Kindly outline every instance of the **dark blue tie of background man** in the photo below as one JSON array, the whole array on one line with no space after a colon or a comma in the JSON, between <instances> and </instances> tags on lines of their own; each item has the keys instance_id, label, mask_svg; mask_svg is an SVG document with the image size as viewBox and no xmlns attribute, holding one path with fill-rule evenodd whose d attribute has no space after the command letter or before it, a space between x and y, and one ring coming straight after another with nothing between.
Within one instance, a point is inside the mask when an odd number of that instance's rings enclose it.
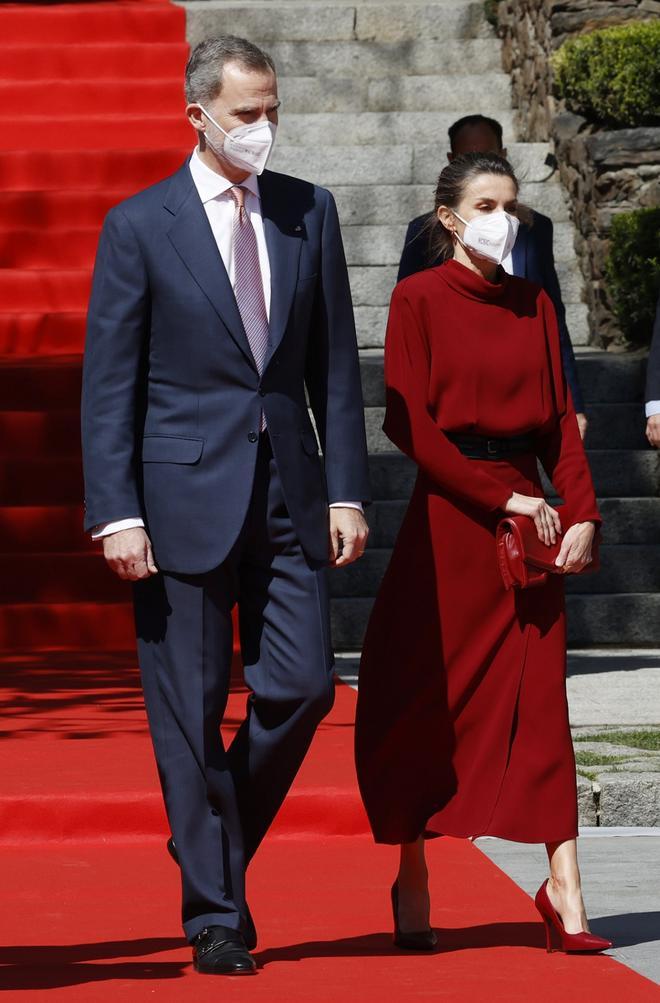
<instances>
[{"instance_id":1,"label":"dark blue tie of background man","mask_svg":"<svg viewBox=\"0 0 660 1003\"><path fill-rule=\"evenodd\" d=\"M283 801L334 692L327 573L327 565L344 566L363 553L368 532L361 505L369 496L366 438L353 310L336 208L330 193L305 181L263 170L276 128L279 103L273 61L246 40L226 37L204 41L192 52L186 71L186 112L199 144L177 173L113 208L105 220L97 253L85 349L82 417L87 529L103 541L106 560L121 578L133 581L139 658L147 713L182 880L182 919L197 971L212 974L253 974L256 934L246 900L245 869ZM249 694L246 717L227 750L219 732L228 697L233 644L232 607L238 603L241 652ZM307 390L322 448L322 458L307 408Z\"/></svg>"},{"instance_id":2,"label":"dark blue tie of background man","mask_svg":"<svg viewBox=\"0 0 660 1003\"><path fill-rule=\"evenodd\" d=\"M504 262L505 269L518 276L529 279L541 285L549 295L556 309L564 369L571 391L581 435L584 440L588 423L572 345L566 323L566 314L554 261L553 244L553 224L548 217L532 210L532 221L530 226L521 220L510 263ZM449 129L450 151L447 155L449 162L456 156L471 152L494 153L506 158L508 152L502 147L503 135L502 127L496 120L480 115L469 115L455 122ZM399 267L397 281L426 268L440 264L441 260L429 260L425 226L429 214L425 214L414 219L409 223Z\"/></svg>"}]
</instances>

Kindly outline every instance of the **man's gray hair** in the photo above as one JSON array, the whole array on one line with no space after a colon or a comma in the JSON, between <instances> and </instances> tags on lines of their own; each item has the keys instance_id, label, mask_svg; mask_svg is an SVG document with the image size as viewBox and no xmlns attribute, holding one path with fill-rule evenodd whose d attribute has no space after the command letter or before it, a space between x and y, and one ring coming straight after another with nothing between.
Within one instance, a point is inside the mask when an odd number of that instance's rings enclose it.
<instances>
[{"instance_id":1,"label":"man's gray hair","mask_svg":"<svg viewBox=\"0 0 660 1003\"><path fill-rule=\"evenodd\" d=\"M235 62L247 69L264 72L276 72L272 58L258 47L246 39L230 35L224 35L206 39L195 46L190 55L185 69L185 95L188 103L209 102L218 96L222 87L222 75L225 62Z\"/></svg>"}]
</instances>

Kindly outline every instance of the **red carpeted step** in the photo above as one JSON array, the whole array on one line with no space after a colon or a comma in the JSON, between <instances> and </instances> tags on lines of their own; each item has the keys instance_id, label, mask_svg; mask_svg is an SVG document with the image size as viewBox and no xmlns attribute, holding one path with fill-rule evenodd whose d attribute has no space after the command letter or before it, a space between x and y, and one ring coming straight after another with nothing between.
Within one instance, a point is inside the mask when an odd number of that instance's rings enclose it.
<instances>
[{"instance_id":1,"label":"red carpeted step","mask_svg":"<svg viewBox=\"0 0 660 1003\"><path fill-rule=\"evenodd\" d=\"M0 192L0 219L3 229L11 227L16 230L29 229L39 229L46 230L52 228L66 229L73 227L99 227L109 209L133 193L132 189L126 188L122 190L76 191L67 190L15 192Z\"/></svg>"},{"instance_id":2,"label":"red carpeted step","mask_svg":"<svg viewBox=\"0 0 660 1003\"><path fill-rule=\"evenodd\" d=\"M58 269L72 269L89 268L94 259L99 238L100 226L62 229L54 227L31 229L28 225L10 230L0 229L0 268L33 270L52 269L56 265Z\"/></svg>"},{"instance_id":3,"label":"red carpeted step","mask_svg":"<svg viewBox=\"0 0 660 1003\"><path fill-rule=\"evenodd\" d=\"M84 345L86 313L81 310L76 312L70 311L40 313L0 312L0 370L5 363L14 359L29 356L36 358L60 355L65 357L82 353Z\"/></svg>"},{"instance_id":4,"label":"red carpeted step","mask_svg":"<svg viewBox=\"0 0 660 1003\"><path fill-rule=\"evenodd\" d=\"M101 110L90 114L62 116L53 119L30 115L0 115L0 149L8 151L33 151L41 156L44 148L53 151L78 151L83 148L89 151L112 150L120 147L126 150L151 150L155 147L165 148L178 145L194 146L194 131L184 115L185 104L182 98L180 109L175 108L168 114L151 115L148 108L129 114L102 114Z\"/></svg>"},{"instance_id":5,"label":"red carpeted step","mask_svg":"<svg viewBox=\"0 0 660 1003\"><path fill-rule=\"evenodd\" d=\"M6 359L0 363L0 400L3 411L15 411L22 412L29 409L36 412L63 410L68 411L77 406L80 400L82 373L82 361L80 355L68 356Z\"/></svg>"},{"instance_id":6,"label":"red carpeted step","mask_svg":"<svg viewBox=\"0 0 660 1003\"><path fill-rule=\"evenodd\" d=\"M116 603L14 604L0 607L0 651L23 650L39 651L43 650L84 648L102 651L123 649L134 650L135 638L132 607L128 601L124 603Z\"/></svg>"},{"instance_id":7,"label":"red carpeted step","mask_svg":"<svg viewBox=\"0 0 660 1003\"><path fill-rule=\"evenodd\" d=\"M82 503L63 506L0 506L0 553L5 555L10 553L19 554L37 551L44 554L44 561L50 560L49 553L57 552L97 551L98 547L83 530L83 510Z\"/></svg>"},{"instance_id":8,"label":"red carpeted step","mask_svg":"<svg viewBox=\"0 0 660 1003\"><path fill-rule=\"evenodd\" d=\"M178 143L171 136L167 144L158 149L125 149L120 141L117 149L96 150L84 148L76 150L41 149L37 157L33 151L22 148L23 144L13 151L0 151L0 175L4 191L60 190L65 187L79 191L114 190L119 188L134 192L159 181L178 170L189 155L193 144L192 136L188 135L184 142Z\"/></svg>"},{"instance_id":9,"label":"red carpeted step","mask_svg":"<svg viewBox=\"0 0 660 1003\"><path fill-rule=\"evenodd\" d=\"M53 456L78 456L80 452L80 420L79 407L74 410L48 411L0 411L0 456L14 459L29 456L33 458Z\"/></svg>"},{"instance_id":10,"label":"red carpeted step","mask_svg":"<svg viewBox=\"0 0 660 1003\"><path fill-rule=\"evenodd\" d=\"M74 311L86 309L91 285L92 261L87 268L56 268L32 270L27 268L15 269L6 268L0 271L0 302L9 306L15 312L23 311L33 312L41 308L46 312L59 311Z\"/></svg>"},{"instance_id":11,"label":"red carpeted step","mask_svg":"<svg viewBox=\"0 0 660 1003\"><path fill-rule=\"evenodd\" d=\"M0 554L0 602L31 603L122 602L128 599L127 584L109 569L98 545L98 553L23 553L18 561L15 554Z\"/></svg>"},{"instance_id":12,"label":"red carpeted step","mask_svg":"<svg viewBox=\"0 0 660 1003\"><path fill-rule=\"evenodd\" d=\"M183 89L183 67L175 67L161 78L139 74L132 69L131 74L108 80L91 77L86 79L77 73L74 78L37 79L26 81L0 79L0 108L5 109L4 114L20 99L21 116L42 115L45 89L48 95L48 119L58 120L62 117L79 116L81 100L83 93L86 111L83 117L86 123L89 114L97 118L100 113L110 116L121 115L134 116L138 112L147 120L155 116L167 116L180 106L182 114L186 104Z\"/></svg>"},{"instance_id":13,"label":"red carpeted step","mask_svg":"<svg viewBox=\"0 0 660 1003\"><path fill-rule=\"evenodd\" d=\"M83 496L82 462L79 456L75 457L33 459L29 458L17 459L0 459L0 495L5 505L63 505L79 503Z\"/></svg>"},{"instance_id":14,"label":"red carpeted step","mask_svg":"<svg viewBox=\"0 0 660 1003\"><path fill-rule=\"evenodd\" d=\"M2 69L3 79L26 83L26 67L29 67L29 81L52 79L72 81L76 79L132 79L137 82L144 77L165 77L169 75L182 79L189 49L184 41L166 42L157 42L150 39L146 42L72 42L65 45L51 46L40 44L17 44L3 47Z\"/></svg>"},{"instance_id":15,"label":"red carpeted step","mask_svg":"<svg viewBox=\"0 0 660 1003\"><path fill-rule=\"evenodd\" d=\"M27 10L25 4L3 4L1 13L3 46L34 44L36 40L52 46L66 43L131 42L150 42L153 38L161 42L181 42L185 36L185 11L171 4L145 4L115 0L112 2L76 3L61 3L50 6L39 5ZM124 72L130 76L131 64L127 61Z\"/></svg>"},{"instance_id":16,"label":"red carpeted step","mask_svg":"<svg viewBox=\"0 0 660 1003\"><path fill-rule=\"evenodd\" d=\"M396 865L392 848L374 846L368 837L266 840L249 868L249 901L259 932L258 975L246 981L196 976L179 924L180 880L161 843L55 845L5 848L5 892L13 908L4 911L3 988L25 1003L65 1000L69 1003L140 1003L149 999L164 1003L284 1003L555 1003L659 1003L660 988L609 957L569 957L545 952L542 926L531 899L469 842L451 839L432 840L428 846L433 921L441 939L436 955L397 951L392 947L389 887ZM615 934L625 928L615 916L606 925ZM46 903L41 923L35 921L36 905Z\"/></svg>"}]
</instances>

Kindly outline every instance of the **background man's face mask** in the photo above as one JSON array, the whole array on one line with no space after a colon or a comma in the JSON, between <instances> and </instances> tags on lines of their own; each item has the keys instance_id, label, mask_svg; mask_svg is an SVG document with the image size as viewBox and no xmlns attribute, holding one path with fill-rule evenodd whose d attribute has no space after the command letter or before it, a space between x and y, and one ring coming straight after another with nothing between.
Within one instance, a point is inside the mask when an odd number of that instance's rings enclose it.
<instances>
[{"instance_id":1,"label":"background man's face mask","mask_svg":"<svg viewBox=\"0 0 660 1003\"><path fill-rule=\"evenodd\" d=\"M276 133L276 125L268 121L262 121L252 124L239 126L227 132L222 128L201 104L198 104L205 116L224 137L222 142L213 142L205 131L205 141L215 153L236 167L258 175L262 174L270 157Z\"/></svg>"},{"instance_id":2,"label":"background man's face mask","mask_svg":"<svg viewBox=\"0 0 660 1003\"><path fill-rule=\"evenodd\" d=\"M457 240L466 248L473 251L479 255L500 264L511 252L515 243L518 231L519 221L516 217L504 211L498 211L487 214L479 214L469 221L465 220L453 209L453 214L466 225L462 239L457 233Z\"/></svg>"}]
</instances>

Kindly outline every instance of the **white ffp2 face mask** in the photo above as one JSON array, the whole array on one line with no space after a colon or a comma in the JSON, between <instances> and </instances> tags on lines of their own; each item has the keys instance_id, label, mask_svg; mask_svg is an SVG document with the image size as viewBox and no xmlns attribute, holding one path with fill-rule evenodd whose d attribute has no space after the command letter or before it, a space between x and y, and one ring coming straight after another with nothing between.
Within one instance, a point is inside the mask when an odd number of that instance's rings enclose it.
<instances>
[{"instance_id":1,"label":"white ffp2 face mask","mask_svg":"<svg viewBox=\"0 0 660 1003\"><path fill-rule=\"evenodd\" d=\"M268 162L273 147L277 128L275 124L269 121L261 121L253 124L236 127L229 132L225 131L206 110L200 103L200 108L215 128L223 134L224 139L221 145L217 145L211 141L206 133L204 134L207 143L216 154L223 157L234 166L258 175L262 174Z\"/></svg>"},{"instance_id":2,"label":"white ffp2 face mask","mask_svg":"<svg viewBox=\"0 0 660 1003\"><path fill-rule=\"evenodd\" d=\"M454 214L465 226L463 238L456 234L461 244L468 249L499 264L510 254L515 243L518 231L519 221L516 217L504 211L498 211L487 214L479 214L468 222L453 209Z\"/></svg>"}]
</instances>

